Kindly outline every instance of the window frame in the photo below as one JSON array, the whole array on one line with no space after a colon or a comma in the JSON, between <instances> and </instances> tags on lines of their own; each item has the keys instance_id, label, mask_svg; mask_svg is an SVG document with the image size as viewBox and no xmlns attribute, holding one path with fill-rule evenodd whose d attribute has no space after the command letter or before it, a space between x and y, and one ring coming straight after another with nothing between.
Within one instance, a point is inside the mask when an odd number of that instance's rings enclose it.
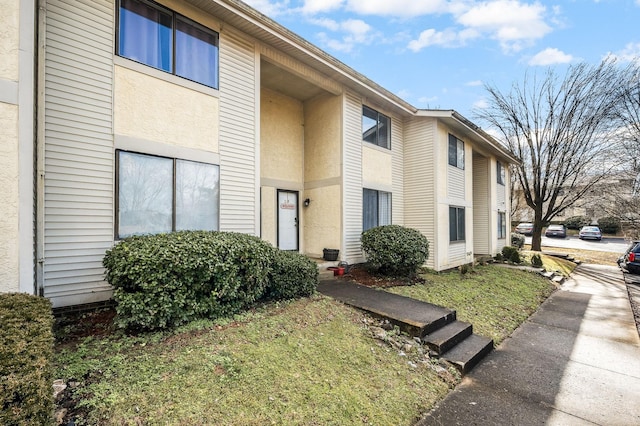
<instances>
[{"instance_id":1,"label":"window frame","mask_svg":"<svg viewBox=\"0 0 640 426\"><path fill-rule=\"evenodd\" d=\"M466 226L465 207L453 206L449 206L449 237L450 243L460 243L466 241ZM451 232L453 231L452 226L455 222L455 235ZM452 221L452 217L455 217L455 221Z\"/></svg>"},{"instance_id":2,"label":"window frame","mask_svg":"<svg viewBox=\"0 0 640 426\"><path fill-rule=\"evenodd\" d=\"M496 162L497 183L504 186L505 185L506 175L505 169L503 164L499 161Z\"/></svg>"},{"instance_id":3,"label":"window frame","mask_svg":"<svg viewBox=\"0 0 640 426\"><path fill-rule=\"evenodd\" d=\"M392 224L392 193L386 191L376 190L368 188L363 188L363 192L362 225L363 231L379 226L387 225L388 224ZM365 203L366 195L367 191L375 195L375 203L376 207L375 216L376 216L375 225L368 227L365 226L366 222L367 212L365 212L365 208L367 204ZM381 225L380 221L381 217L381 204L380 193L388 196L388 217L388 222Z\"/></svg>"},{"instance_id":4,"label":"window frame","mask_svg":"<svg viewBox=\"0 0 640 426\"><path fill-rule=\"evenodd\" d=\"M361 124L362 136L362 141L386 149L391 150L391 131L392 121L390 117L372 108L362 104ZM376 121L375 130L375 142L365 139L364 119L365 117ZM386 137L384 141L381 141L380 134L380 130L386 126L381 122L381 118L385 119L387 123L386 128ZM373 117L365 115L367 111L375 115L375 120ZM372 127L366 130L373 129L373 125Z\"/></svg>"},{"instance_id":5,"label":"window frame","mask_svg":"<svg viewBox=\"0 0 640 426\"><path fill-rule=\"evenodd\" d=\"M220 37L218 32L199 23L162 5L151 0L135 0L157 11L171 16L171 37L170 46L171 52L170 67L169 71L127 56L121 53L121 18L122 0L115 1L116 13L115 46L115 52L116 56L124 58L167 74L172 75L197 84L217 90L219 90L220 68ZM215 38L215 74L213 77L213 84L201 81L182 75L177 72L178 64L178 60L182 55L177 55L177 43L176 38L178 21L195 29L202 32L207 33Z\"/></svg>"},{"instance_id":6,"label":"window frame","mask_svg":"<svg viewBox=\"0 0 640 426\"><path fill-rule=\"evenodd\" d=\"M498 218L497 231L497 237L499 240L502 239L507 239L506 212L502 211L498 211L498 215L497 220Z\"/></svg>"},{"instance_id":7,"label":"window frame","mask_svg":"<svg viewBox=\"0 0 640 426\"><path fill-rule=\"evenodd\" d=\"M218 194L215 201L215 206L217 219L215 225L215 230L220 230L220 165L218 164L181 158L171 157L147 153L124 149L115 149L115 179L114 206L115 210L114 227L114 240L118 241L133 235L150 235L143 233L134 233L120 236L120 188L121 184L120 165L121 161L120 154L122 153L159 159L172 160L172 175L170 181L172 194L171 195L171 230L167 232L176 232L183 229L177 229L177 224L178 208L177 204L178 195L177 191L178 167L178 162L191 163L215 167L217 171L217 184Z\"/></svg>"},{"instance_id":8,"label":"window frame","mask_svg":"<svg viewBox=\"0 0 640 426\"><path fill-rule=\"evenodd\" d=\"M464 141L449 133L448 138L448 164L451 166L456 167L463 170L465 169L465 150ZM456 155L452 156L452 152L455 148L455 154Z\"/></svg>"}]
</instances>

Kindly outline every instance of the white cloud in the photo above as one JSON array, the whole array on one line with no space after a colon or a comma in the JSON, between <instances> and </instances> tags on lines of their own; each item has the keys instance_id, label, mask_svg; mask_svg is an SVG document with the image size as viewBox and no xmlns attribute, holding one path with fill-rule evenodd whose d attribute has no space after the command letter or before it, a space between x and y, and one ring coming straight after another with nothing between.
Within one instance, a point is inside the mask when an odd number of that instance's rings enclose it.
<instances>
[{"instance_id":1,"label":"white cloud","mask_svg":"<svg viewBox=\"0 0 640 426\"><path fill-rule=\"evenodd\" d=\"M450 29L440 32L439 32L434 29L427 29L429 30L422 31L418 38L409 42L407 47L412 51L417 52L425 48L433 45L447 47L451 47L459 43L457 33Z\"/></svg>"},{"instance_id":2,"label":"white cloud","mask_svg":"<svg viewBox=\"0 0 640 426\"><path fill-rule=\"evenodd\" d=\"M444 13L451 10L451 5L445 0L347 0L347 9L360 14L368 15L389 16L402 17L406 18L438 13Z\"/></svg>"},{"instance_id":3,"label":"white cloud","mask_svg":"<svg viewBox=\"0 0 640 426\"><path fill-rule=\"evenodd\" d=\"M480 80L473 80L475 81L470 81L466 83L466 86L475 87L482 86L483 84L484 83Z\"/></svg>"},{"instance_id":4,"label":"white cloud","mask_svg":"<svg viewBox=\"0 0 640 426\"><path fill-rule=\"evenodd\" d=\"M563 64L572 62L575 58L571 55L565 53L561 51L556 48L547 48L533 56L529 61L528 64L532 66L547 66L557 64Z\"/></svg>"},{"instance_id":5,"label":"white cloud","mask_svg":"<svg viewBox=\"0 0 640 426\"><path fill-rule=\"evenodd\" d=\"M548 34L552 28L544 21L546 9L541 3L525 4L515 0L494 0L475 4L456 18L458 22L466 27L488 35L499 41L504 51L517 51Z\"/></svg>"},{"instance_id":6,"label":"white cloud","mask_svg":"<svg viewBox=\"0 0 640 426\"><path fill-rule=\"evenodd\" d=\"M473 108L482 109L484 109L488 107L489 105L486 99L480 99L476 101L472 104Z\"/></svg>"},{"instance_id":7,"label":"white cloud","mask_svg":"<svg viewBox=\"0 0 640 426\"><path fill-rule=\"evenodd\" d=\"M308 14L312 14L329 12L340 8L343 4L343 0L304 0L304 4L301 9L303 13Z\"/></svg>"},{"instance_id":8,"label":"white cloud","mask_svg":"<svg viewBox=\"0 0 640 426\"><path fill-rule=\"evenodd\" d=\"M357 44L370 44L376 36L371 26L362 20L355 19L351 19L340 22L327 19L311 21L335 32L341 32L344 34L339 38L333 37L324 32L319 33L318 36L322 43L330 49L343 52L351 52Z\"/></svg>"},{"instance_id":9,"label":"white cloud","mask_svg":"<svg viewBox=\"0 0 640 426\"><path fill-rule=\"evenodd\" d=\"M264 14L272 18L281 14L285 12L288 8L289 0L278 1L262 0L244 0L245 3Z\"/></svg>"},{"instance_id":10,"label":"white cloud","mask_svg":"<svg viewBox=\"0 0 640 426\"><path fill-rule=\"evenodd\" d=\"M623 62L627 62L638 61L640 57L640 43L628 43L621 51L610 53L606 56L611 57ZM640 0L638 0L638 4L640 5Z\"/></svg>"}]
</instances>

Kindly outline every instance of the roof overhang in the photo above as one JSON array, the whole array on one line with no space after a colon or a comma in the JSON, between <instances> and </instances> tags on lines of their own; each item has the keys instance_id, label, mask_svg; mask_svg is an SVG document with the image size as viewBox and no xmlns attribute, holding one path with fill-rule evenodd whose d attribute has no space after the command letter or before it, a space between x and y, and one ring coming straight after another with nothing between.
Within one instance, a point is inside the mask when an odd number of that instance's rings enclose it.
<instances>
[{"instance_id":1,"label":"roof overhang","mask_svg":"<svg viewBox=\"0 0 640 426\"><path fill-rule=\"evenodd\" d=\"M484 151L496 156L499 160L514 164L520 164L520 161L506 148L494 138L469 120L454 110L427 110L421 109L416 112L416 117L427 117L439 119L449 127L460 132L473 140L474 145L476 145Z\"/></svg>"},{"instance_id":2,"label":"roof overhang","mask_svg":"<svg viewBox=\"0 0 640 426\"><path fill-rule=\"evenodd\" d=\"M224 33L224 22L263 43L269 45L338 82L373 102L381 105L402 116L410 116L416 113L417 109L396 95L346 65L322 50L246 4L238 0L183 0L211 15L221 21L221 33Z\"/></svg>"}]
</instances>

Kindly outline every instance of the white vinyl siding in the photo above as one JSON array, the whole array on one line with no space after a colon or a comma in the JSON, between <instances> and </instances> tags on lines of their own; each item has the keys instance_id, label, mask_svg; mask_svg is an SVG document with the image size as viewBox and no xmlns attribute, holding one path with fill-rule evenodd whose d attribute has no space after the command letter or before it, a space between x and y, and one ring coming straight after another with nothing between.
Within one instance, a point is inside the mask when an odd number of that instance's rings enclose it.
<instances>
[{"instance_id":1,"label":"white vinyl siding","mask_svg":"<svg viewBox=\"0 0 640 426\"><path fill-rule=\"evenodd\" d=\"M392 223L400 225L404 225L404 152L403 123L394 117L391 118L391 138L393 142L392 147L392 191L393 195L392 212Z\"/></svg>"},{"instance_id":2,"label":"white vinyl siding","mask_svg":"<svg viewBox=\"0 0 640 426\"><path fill-rule=\"evenodd\" d=\"M506 187L507 186L498 184L496 185L497 189L497 208L503 211L506 209Z\"/></svg>"},{"instance_id":3,"label":"white vinyl siding","mask_svg":"<svg viewBox=\"0 0 640 426\"><path fill-rule=\"evenodd\" d=\"M448 248L448 265L460 265L469 262L469 260L466 255L466 244L450 244Z\"/></svg>"},{"instance_id":4,"label":"white vinyl siding","mask_svg":"<svg viewBox=\"0 0 640 426\"><path fill-rule=\"evenodd\" d=\"M44 287L44 295L50 299L55 307L106 300L111 296L111 288L104 280L102 258L113 242L113 173L112 96L114 5L110 0L46 0L45 30L44 121L44 173L43 240L40 252L42 268L39 279Z\"/></svg>"},{"instance_id":5,"label":"white vinyl siding","mask_svg":"<svg viewBox=\"0 0 640 426\"><path fill-rule=\"evenodd\" d=\"M435 193L436 183L434 143L435 121L427 119L410 119L404 123L404 189L403 193L404 215L404 225L418 230L427 237L430 244L430 253L426 263L430 267L434 267L438 249L435 238L436 232L436 200ZM397 200L394 204L394 209L398 202Z\"/></svg>"},{"instance_id":6,"label":"white vinyl siding","mask_svg":"<svg viewBox=\"0 0 640 426\"><path fill-rule=\"evenodd\" d=\"M257 188L257 159L256 134L257 130L256 107L257 103L255 54L253 45L226 31L220 37L220 210L220 230L246 233L257 235L257 210L259 196Z\"/></svg>"},{"instance_id":7,"label":"white vinyl siding","mask_svg":"<svg viewBox=\"0 0 640 426\"><path fill-rule=\"evenodd\" d=\"M447 166L447 196L452 199L459 200L465 200L465 170L452 166Z\"/></svg>"},{"instance_id":8,"label":"white vinyl siding","mask_svg":"<svg viewBox=\"0 0 640 426\"><path fill-rule=\"evenodd\" d=\"M344 219L343 228L344 248L346 259L349 263L356 263L364 260L362 253L360 240L362 229L362 164L360 160L362 156L362 135L361 131L362 103L356 96L347 92L344 97L343 150L344 148L343 158L350 161L343 161L343 215Z\"/></svg>"},{"instance_id":9,"label":"white vinyl siding","mask_svg":"<svg viewBox=\"0 0 640 426\"><path fill-rule=\"evenodd\" d=\"M473 189L473 244L475 254L490 254L490 246L491 230L490 223L489 176L489 158L474 154L473 159L473 177L472 181Z\"/></svg>"}]
</instances>

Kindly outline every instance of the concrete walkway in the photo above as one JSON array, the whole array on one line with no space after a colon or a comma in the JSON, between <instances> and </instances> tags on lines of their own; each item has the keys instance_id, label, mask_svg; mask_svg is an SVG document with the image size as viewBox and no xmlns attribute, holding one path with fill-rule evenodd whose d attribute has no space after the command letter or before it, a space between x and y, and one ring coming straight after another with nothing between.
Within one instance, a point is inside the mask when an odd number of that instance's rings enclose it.
<instances>
[{"instance_id":1,"label":"concrete walkway","mask_svg":"<svg viewBox=\"0 0 640 426\"><path fill-rule=\"evenodd\" d=\"M611 425L622 426L640 425L640 340L630 306L628 293L621 273L617 268L597 265L580 265L568 281L541 306L539 310L475 368L449 396L417 425Z\"/></svg>"}]
</instances>

